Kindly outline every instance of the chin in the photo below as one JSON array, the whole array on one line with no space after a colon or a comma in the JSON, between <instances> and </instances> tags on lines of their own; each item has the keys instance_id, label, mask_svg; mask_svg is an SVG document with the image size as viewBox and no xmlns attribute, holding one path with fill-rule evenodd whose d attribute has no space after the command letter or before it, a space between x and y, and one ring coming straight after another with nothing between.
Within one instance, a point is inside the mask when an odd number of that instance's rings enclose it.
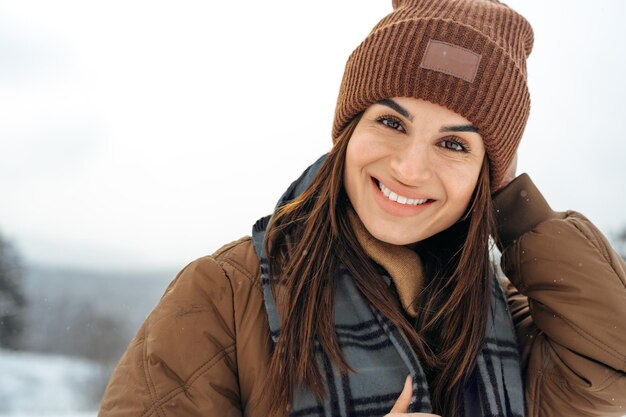
<instances>
[{"instance_id":1,"label":"chin","mask_svg":"<svg viewBox=\"0 0 626 417\"><path fill-rule=\"evenodd\" d=\"M429 236L425 236L419 235L420 236L413 235L409 236L401 231L395 234L393 230L390 230L381 225L381 228L372 228L372 230L366 227L372 236L381 241L387 243L400 246L401 245L410 245L418 242L427 238Z\"/></svg>"}]
</instances>

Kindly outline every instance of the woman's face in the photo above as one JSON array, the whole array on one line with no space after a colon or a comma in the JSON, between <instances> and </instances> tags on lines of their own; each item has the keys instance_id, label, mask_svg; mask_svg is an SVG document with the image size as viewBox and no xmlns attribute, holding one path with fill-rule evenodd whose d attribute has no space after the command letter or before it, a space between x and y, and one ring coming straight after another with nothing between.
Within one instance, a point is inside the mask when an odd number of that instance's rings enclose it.
<instances>
[{"instance_id":1,"label":"woman's face","mask_svg":"<svg viewBox=\"0 0 626 417\"><path fill-rule=\"evenodd\" d=\"M369 232L379 240L398 245L404 245L418 242L446 229L459 220L467 208L477 182L485 152L482 138L475 127L464 117L444 107L416 98L399 97L379 101L368 108L356 126L348 144L344 172L344 186L353 207Z\"/></svg>"}]
</instances>

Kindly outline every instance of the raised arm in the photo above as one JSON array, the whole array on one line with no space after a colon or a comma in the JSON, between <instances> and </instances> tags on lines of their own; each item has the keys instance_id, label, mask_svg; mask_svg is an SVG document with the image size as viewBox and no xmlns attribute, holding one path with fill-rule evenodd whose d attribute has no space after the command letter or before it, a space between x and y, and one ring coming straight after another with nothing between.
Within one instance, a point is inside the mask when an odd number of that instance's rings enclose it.
<instances>
[{"instance_id":1,"label":"raised arm","mask_svg":"<svg viewBox=\"0 0 626 417\"><path fill-rule=\"evenodd\" d=\"M571 416L626 416L626 289L625 262L611 247L606 239L588 219L574 211L554 212L527 175L523 173L495 196L494 201L497 210L503 270L512 283L504 283L521 347L529 417Z\"/></svg>"}]
</instances>

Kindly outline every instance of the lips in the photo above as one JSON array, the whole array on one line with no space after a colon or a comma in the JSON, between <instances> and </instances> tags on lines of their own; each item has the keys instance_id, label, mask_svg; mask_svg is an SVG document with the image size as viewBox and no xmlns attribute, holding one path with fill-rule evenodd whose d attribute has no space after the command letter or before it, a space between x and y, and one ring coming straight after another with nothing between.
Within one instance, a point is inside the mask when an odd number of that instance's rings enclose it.
<instances>
[{"instance_id":1,"label":"lips","mask_svg":"<svg viewBox=\"0 0 626 417\"><path fill-rule=\"evenodd\" d=\"M376 179L371 176L371 185L372 187L374 200L378 203L378 206L386 212L394 216L402 217L415 216L432 206L435 202L435 200L430 199L425 196L414 196L410 199L406 196L396 194L396 200L390 199L392 191L387 186L383 185ZM385 188L389 190L389 195L385 196ZM413 204L408 204L411 199ZM401 202L405 199L406 197L406 202Z\"/></svg>"},{"instance_id":2,"label":"lips","mask_svg":"<svg viewBox=\"0 0 626 417\"><path fill-rule=\"evenodd\" d=\"M402 195L393 191L388 187L380 181L372 177L372 179L378 187L385 197L394 202L401 204L412 206L417 206L426 203L434 201L426 197L418 198L420 197L410 197Z\"/></svg>"}]
</instances>

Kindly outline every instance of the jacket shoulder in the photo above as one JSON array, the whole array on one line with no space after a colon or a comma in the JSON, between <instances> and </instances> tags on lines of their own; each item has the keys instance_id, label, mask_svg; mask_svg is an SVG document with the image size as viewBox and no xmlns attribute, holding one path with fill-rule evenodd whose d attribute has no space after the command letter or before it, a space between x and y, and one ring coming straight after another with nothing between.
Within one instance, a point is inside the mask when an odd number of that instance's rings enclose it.
<instances>
[{"instance_id":1,"label":"jacket shoulder","mask_svg":"<svg viewBox=\"0 0 626 417\"><path fill-rule=\"evenodd\" d=\"M246 236L227 244L218 249L211 257L227 272L231 272L227 276L241 278L247 278L251 285L255 286L260 291L262 291L261 282L259 276L259 262L250 236Z\"/></svg>"},{"instance_id":2,"label":"jacket shoulder","mask_svg":"<svg viewBox=\"0 0 626 417\"><path fill-rule=\"evenodd\" d=\"M237 333L238 329L237 304L243 299L255 298L263 299L254 282L258 263L250 238L244 237L221 248L211 255L194 260L181 270L170 284L158 304L142 325L115 369L104 396L100 416L143 415L196 415L240 409L240 392L237 379ZM205 400L199 401L188 401L195 395Z\"/></svg>"}]
</instances>

